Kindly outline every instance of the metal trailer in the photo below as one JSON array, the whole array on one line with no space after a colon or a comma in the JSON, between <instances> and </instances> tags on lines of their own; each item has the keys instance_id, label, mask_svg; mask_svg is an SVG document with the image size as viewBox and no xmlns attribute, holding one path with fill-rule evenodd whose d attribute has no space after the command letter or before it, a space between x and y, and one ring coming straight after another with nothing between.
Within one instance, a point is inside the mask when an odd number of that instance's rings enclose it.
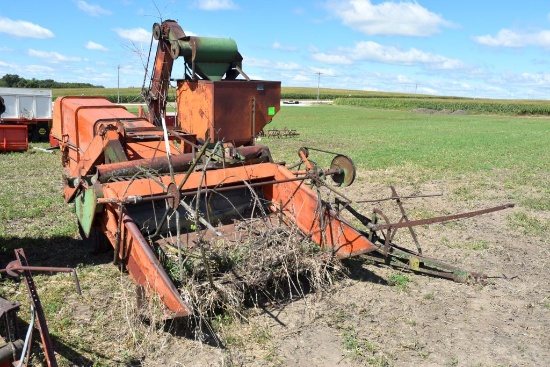
<instances>
[{"instance_id":1,"label":"metal trailer","mask_svg":"<svg viewBox=\"0 0 550 367\"><path fill-rule=\"evenodd\" d=\"M44 89L12 88L0 88L0 96L3 100L4 110L0 115L0 129L6 125L26 125L28 133L28 142L45 142L49 141L49 134L52 122L52 91Z\"/></svg>"}]
</instances>

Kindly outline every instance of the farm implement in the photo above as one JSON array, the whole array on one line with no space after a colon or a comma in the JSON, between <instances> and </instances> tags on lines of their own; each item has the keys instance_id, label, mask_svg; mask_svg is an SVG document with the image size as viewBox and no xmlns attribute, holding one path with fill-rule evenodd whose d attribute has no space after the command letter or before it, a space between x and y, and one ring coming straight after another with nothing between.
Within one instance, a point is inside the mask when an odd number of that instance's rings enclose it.
<instances>
[{"instance_id":1,"label":"farm implement","mask_svg":"<svg viewBox=\"0 0 550 367\"><path fill-rule=\"evenodd\" d=\"M149 86L142 91L148 106L146 113L137 116L101 97L62 96L56 100L51 135L60 148L64 170L64 199L74 205L82 236L97 249L109 244L114 248L113 261L126 269L141 292L160 298L169 317L189 316L194 313L193 305L179 287L193 264L202 263L203 286L220 289L227 283L244 283L246 277L234 271L222 282L215 284L214 279L233 264L253 253L262 256L274 248L264 244L278 242L283 228L288 228L286 235L308 244L312 256L342 259L361 255L416 271L445 276L458 281L478 280L482 275L467 272L423 256L420 246L415 252L394 245L393 238L397 229L406 227L414 234L412 227L487 213L510 207L506 205L475 212L420 221L409 220L395 191L389 200L395 200L404 215L401 221L392 224L381 211L369 218L353 209L354 202L341 193L339 189L353 184L356 170L351 159L343 154L334 154L329 169L320 168L308 157L316 148L300 148L296 165L273 161L269 147L255 144L255 138L280 110L280 82L252 80L242 70L242 57L234 40L188 36L175 21L168 20L153 26L153 36L158 42ZM176 115L171 117L166 111L173 64L178 58L184 61L184 75L176 83ZM276 254L276 261L267 265L258 260L253 270L263 271L268 284L276 274L275 266L287 260ZM213 258L211 249L230 243L233 250L229 255ZM360 225L360 229L345 218L349 212Z\"/></svg>"},{"instance_id":2,"label":"farm implement","mask_svg":"<svg viewBox=\"0 0 550 367\"><path fill-rule=\"evenodd\" d=\"M7 264L6 269L0 269L0 274L4 273L9 276L17 278L22 277L25 282L30 302L30 311L31 317L25 338L20 333L20 326L16 316L20 309L21 304L17 302L12 302L0 297L0 367L26 366L31 352L32 339L34 328L38 329L46 362L48 367L57 367L57 363L51 338L40 298L32 276L32 272L61 272L72 273L77 292L81 293L79 281L75 270L71 268L32 266L28 264L26 256L22 248L14 250L16 259Z\"/></svg>"},{"instance_id":3,"label":"farm implement","mask_svg":"<svg viewBox=\"0 0 550 367\"><path fill-rule=\"evenodd\" d=\"M20 88L6 88L0 87L0 152L19 151L24 151L28 150L28 142L43 142L48 141L51 122L52 124L52 94L51 90Z\"/></svg>"}]
</instances>

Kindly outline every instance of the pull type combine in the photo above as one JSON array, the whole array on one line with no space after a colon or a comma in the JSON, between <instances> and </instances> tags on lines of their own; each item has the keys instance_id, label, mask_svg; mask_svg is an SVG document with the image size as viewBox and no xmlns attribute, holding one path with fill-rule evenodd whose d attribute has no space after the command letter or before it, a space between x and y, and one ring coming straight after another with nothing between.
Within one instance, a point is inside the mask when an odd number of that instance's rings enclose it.
<instances>
[{"instance_id":1,"label":"pull type combine","mask_svg":"<svg viewBox=\"0 0 550 367\"><path fill-rule=\"evenodd\" d=\"M67 202L74 202L79 225L84 237L98 247L106 240L114 247L114 262L124 265L139 288L161 299L171 317L189 316L193 313L192 306L184 298L174 283L178 276L166 270L165 254L176 254L180 271L189 263L181 255L189 248L213 245L226 238L241 241L238 232L239 222L255 219L266 225L273 223L297 228L295 235L312 242L339 258L378 253L380 261L390 263L401 261L401 265L415 271L428 267L429 272L465 281L471 274L424 257L420 253L401 249L392 240L397 228L423 225L428 223L404 220L398 223L380 222L357 213L351 206L352 202L325 181L330 176L335 186L349 186L356 176L353 162L345 155L335 155L329 169L321 169L308 160L310 149L300 148L300 171L273 161L268 147L255 144L255 138L280 109L280 82L251 80L242 69L242 58L233 40L187 36L175 21L168 20L153 26L153 35L158 44L149 86L143 92L148 108L145 116L137 117L123 107L95 97L60 97L55 101L52 137L59 142L64 170L64 197ZM166 114L167 98L173 62L183 58L185 70L183 77L176 80L176 119L171 124ZM341 214L344 209L356 216L365 227L361 230L348 223ZM338 202L330 203L318 195L322 186L340 198ZM470 216L501 209L505 206L461 215ZM457 218L441 217L431 222ZM382 212L376 218L385 218Z\"/></svg>"}]
</instances>

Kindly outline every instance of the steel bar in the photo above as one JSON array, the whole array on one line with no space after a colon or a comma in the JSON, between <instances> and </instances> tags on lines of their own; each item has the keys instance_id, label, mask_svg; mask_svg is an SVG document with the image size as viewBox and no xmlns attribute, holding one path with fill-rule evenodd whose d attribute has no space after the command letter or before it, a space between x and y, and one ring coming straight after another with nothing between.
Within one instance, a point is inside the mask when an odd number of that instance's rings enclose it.
<instances>
[{"instance_id":1,"label":"steel bar","mask_svg":"<svg viewBox=\"0 0 550 367\"><path fill-rule=\"evenodd\" d=\"M48 367L57 367L57 363L53 348L53 344L50 336L43 309L30 270L22 270L23 274L31 302L35 310L37 316L38 326ZM23 249L15 249L16 260L24 267L28 267L28 265Z\"/></svg>"},{"instance_id":2,"label":"steel bar","mask_svg":"<svg viewBox=\"0 0 550 367\"><path fill-rule=\"evenodd\" d=\"M152 201L166 199L172 199L174 196L170 194L166 194L160 195L145 197L141 196L128 196L121 198L97 198L97 204L135 204Z\"/></svg>"},{"instance_id":3,"label":"steel bar","mask_svg":"<svg viewBox=\"0 0 550 367\"><path fill-rule=\"evenodd\" d=\"M391 191L393 196L397 197L396 202L399 208L402 215L402 220L406 223L410 223L410 221L408 217L397 192L394 186L390 186ZM408 227L408 228L411 235L419 253L421 254L422 250L417 237L416 234L411 226ZM395 231L392 236L392 238L395 234Z\"/></svg>"},{"instance_id":4,"label":"steel bar","mask_svg":"<svg viewBox=\"0 0 550 367\"><path fill-rule=\"evenodd\" d=\"M436 197L441 196L444 194L440 193L438 194L429 194L417 195L401 196L397 196L397 195L385 198L376 199L364 200L355 201L355 203L373 203L387 201L401 199L408 199L421 198Z\"/></svg>"},{"instance_id":5,"label":"steel bar","mask_svg":"<svg viewBox=\"0 0 550 367\"><path fill-rule=\"evenodd\" d=\"M515 204L511 203L499 206L481 210L458 214L424 219L398 223L379 224L375 224L369 223L367 227L372 230L376 231L380 230L400 228L418 226L444 222L459 219L468 218L501 210L509 208L514 207Z\"/></svg>"},{"instance_id":6,"label":"steel bar","mask_svg":"<svg viewBox=\"0 0 550 367\"><path fill-rule=\"evenodd\" d=\"M6 272L11 275L15 276L27 271L34 272L32 271L43 272L63 272L72 273L78 294L81 294L81 290L79 280L75 269L71 268L57 267L48 267L34 266L22 265L18 259L9 263L6 269L0 270L0 272Z\"/></svg>"},{"instance_id":7,"label":"steel bar","mask_svg":"<svg viewBox=\"0 0 550 367\"><path fill-rule=\"evenodd\" d=\"M292 178L277 180L264 181L252 183L235 185L221 187L209 188L201 188L200 191L201 193L214 192L221 192L236 189L252 187L256 187L276 184L281 183L296 181L303 181L310 178L308 177L295 177L297 178ZM182 196L196 195L197 191L188 191L182 193Z\"/></svg>"}]
</instances>

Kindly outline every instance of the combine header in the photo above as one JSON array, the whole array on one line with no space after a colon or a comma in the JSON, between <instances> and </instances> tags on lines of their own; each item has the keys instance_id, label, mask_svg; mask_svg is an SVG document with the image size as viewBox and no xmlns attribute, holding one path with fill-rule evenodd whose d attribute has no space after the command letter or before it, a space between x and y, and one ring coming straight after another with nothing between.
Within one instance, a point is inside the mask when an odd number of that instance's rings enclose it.
<instances>
[{"instance_id":1,"label":"combine header","mask_svg":"<svg viewBox=\"0 0 550 367\"><path fill-rule=\"evenodd\" d=\"M297 236L314 242L321 248L338 258L377 253L381 262L389 263L399 261L402 266L418 272L429 265L428 271L462 281L473 278L471 274L424 257L418 252L399 248L391 241L398 228L422 225L428 221L409 221L403 210L404 220L398 223L380 222L375 218L387 218L381 213L370 219L351 208L352 202L332 186L349 186L356 176L353 162L345 155L335 155L329 169L321 169L307 159L312 148L299 150L300 164L294 169L273 161L268 147L255 144L255 137L280 109L280 82L251 80L242 70L242 58L233 40L187 36L175 21L168 20L153 26L153 35L158 44L149 86L142 91L148 106L146 116L137 117L123 107L95 97L61 97L56 100L51 136L59 143L64 171L64 199L74 203L82 235L98 249L108 242L114 249L114 262L124 266L140 289L161 299L171 317L189 316L194 312L190 303L184 299L174 283L176 276L165 268L165 253L177 254L180 272L186 265L183 255L186 249L214 244L222 238L232 238L238 243L238 222L255 218L265 224L275 223L298 228ZM176 59L184 59L185 73L176 82L176 117L174 122L166 117L167 97L173 64ZM347 222L341 214L344 209L357 217L365 228L359 229ZM320 196L321 188L328 189L339 201L329 203ZM505 208L497 207L462 215L471 216ZM430 222L457 219L443 216ZM331 177L333 185L327 184L327 177ZM396 194L391 198L400 201Z\"/></svg>"}]
</instances>

